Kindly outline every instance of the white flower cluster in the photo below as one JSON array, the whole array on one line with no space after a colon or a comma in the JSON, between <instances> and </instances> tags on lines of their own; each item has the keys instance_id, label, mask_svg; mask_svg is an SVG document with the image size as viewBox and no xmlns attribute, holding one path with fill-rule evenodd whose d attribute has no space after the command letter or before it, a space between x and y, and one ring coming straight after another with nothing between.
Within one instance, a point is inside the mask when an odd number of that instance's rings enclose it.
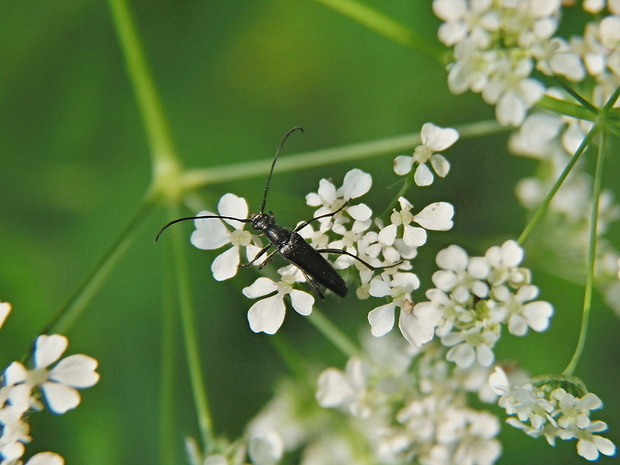
<instances>
[{"instance_id":1,"label":"white flower cluster","mask_svg":"<svg viewBox=\"0 0 620 465\"><path fill-rule=\"evenodd\" d=\"M336 269L355 268L359 274L360 285L356 290L357 298L388 298L388 303L375 308L368 316L375 335L380 336L392 329L396 309L401 308L401 329L404 335L418 341L418 337L410 335L402 323L409 315L402 312L411 306L411 292L419 286L419 280L411 270L410 259L417 255L417 248L426 242L427 230L443 231L451 228L454 210L451 204L437 201L414 214L412 204L402 197L399 200L400 209L394 209L387 226L372 218L373 211L365 204L353 204L353 200L368 192L372 184L372 176L356 168L346 173L342 186L338 188L326 179L320 180L318 192L306 195L307 204L316 208L314 221L298 231L316 250L330 249L329 255L337 257L333 263ZM251 329L256 332L275 333L282 325L285 315L284 298L289 296L294 309L302 315L310 315L315 298L307 292L295 288L295 284L306 281L304 273L291 265L278 270L281 277L278 282L263 276L242 291L247 298L262 298L249 309L248 318ZM214 277L219 280L227 279L235 275L239 266L241 249L245 248L248 261L252 261L260 250L260 237L244 230L244 222L215 219L197 219L191 241L198 248L212 250L228 244L233 246L215 259L212 266ZM220 215L245 219L249 213L246 201L232 194L225 194L219 202L218 209ZM214 213L203 211L198 216L210 215ZM235 229L230 230L225 226L225 222ZM338 255L337 250L346 252Z\"/></svg>"},{"instance_id":2,"label":"white flower cluster","mask_svg":"<svg viewBox=\"0 0 620 465\"><path fill-rule=\"evenodd\" d=\"M329 367L319 376L316 400L323 409L312 409L308 399L299 396L306 390L289 385L282 387L274 400L256 419L250 427L251 431L277 431L283 439L285 451L299 450L300 465L310 465L344 463L377 463L386 464L419 463L425 465L461 464L470 465L492 465L501 455L501 446L496 437L500 428L500 421L489 412L472 408L468 404L467 390L481 394L485 401L494 402L496 396L490 396L487 381L490 370L462 370L445 361L445 349L432 343L421 349L415 348L399 338L388 336L381 338L367 338L363 355L350 358L344 371Z\"/></svg>"},{"instance_id":3,"label":"white flower cluster","mask_svg":"<svg viewBox=\"0 0 620 465\"><path fill-rule=\"evenodd\" d=\"M25 454L25 445L31 441L30 428L26 418L30 412L42 410L45 406L39 401L41 393L52 413L61 414L76 407L80 401L80 396L76 388L92 387L99 380L99 374L95 372L97 361L89 356L78 354L69 356L59 361L68 344L66 336L55 335L42 335L37 338L33 355L34 365L32 369L28 369L20 362L12 362L4 372L0 389L0 447L1 465L22 465L21 457ZM50 451L34 454L25 465L64 465L64 459L59 455ZM0 320L4 321L12 307L7 303L0 303Z\"/></svg>"},{"instance_id":4,"label":"white flower cluster","mask_svg":"<svg viewBox=\"0 0 620 465\"><path fill-rule=\"evenodd\" d=\"M572 81L581 81L588 76L593 77L600 85L597 99L599 103L620 84L620 1L609 0L606 5L611 14L607 16L598 15L597 19L586 26L583 38L575 37L568 40L555 35L561 18L562 0L434 0L433 9L436 15L445 22L440 27L438 35L443 44L454 47L454 60L449 67L448 83L451 91L456 94L469 90L480 93L485 101L496 106L496 117L501 124L518 126L524 121L528 110L545 94L545 86L531 75L535 69L547 75L560 76ZM605 6L605 1L585 1L584 8L591 13L599 13Z\"/></svg>"},{"instance_id":5,"label":"white flower cluster","mask_svg":"<svg viewBox=\"0 0 620 465\"><path fill-rule=\"evenodd\" d=\"M502 325L506 325L510 333L519 336L524 336L530 328L539 332L547 329L554 308L547 302L534 300L538 295L538 288L532 284L529 270L520 266L523 258L523 249L514 241L510 240L499 246L493 246L481 257L470 257L460 246L452 245L437 254L436 261L441 269L434 273L432 280L436 287L425 292L429 301L417 303L411 313L415 320L410 331L428 334L430 328L434 335L440 338L443 345L451 348L447 353L447 359L464 368L471 366L475 361L487 368L494 362L493 347L500 337Z\"/></svg>"},{"instance_id":6,"label":"white flower cluster","mask_svg":"<svg viewBox=\"0 0 620 465\"><path fill-rule=\"evenodd\" d=\"M590 461L598 460L600 454L611 456L616 454L616 447L612 441L597 434L607 429L607 424L599 420L590 420L591 411L601 409L604 403L594 394L585 392L582 386L569 380L543 380L535 383L531 382L520 386L511 386L505 373L501 368L496 368L494 373L489 377L489 383L494 392L499 396L498 403L511 416L506 422L533 437L544 436L550 445L555 445L556 437L565 440L577 440L577 453ZM572 394L566 390L577 391L579 395Z\"/></svg>"}]
</instances>

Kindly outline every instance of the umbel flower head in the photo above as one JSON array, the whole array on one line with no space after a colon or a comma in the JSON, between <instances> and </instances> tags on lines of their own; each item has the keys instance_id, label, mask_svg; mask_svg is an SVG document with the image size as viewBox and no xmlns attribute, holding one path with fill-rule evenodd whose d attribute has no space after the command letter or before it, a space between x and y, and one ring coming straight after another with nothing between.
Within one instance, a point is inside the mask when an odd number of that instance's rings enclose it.
<instances>
[{"instance_id":1,"label":"umbel flower head","mask_svg":"<svg viewBox=\"0 0 620 465\"><path fill-rule=\"evenodd\" d=\"M489 379L490 388L499 396L498 401L499 406L505 409L509 417L506 422L533 437L544 437L550 445L555 445L556 438L564 440L577 440L577 453L589 461L598 460L600 454L611 456L616 454L616 447L612 441L597 434L607 429L607 424L599 420L590 420L591 411L600 409L603 405L602 401L594 394L586 391L582 383L569 378L559 378L543 379L518 386L511 386L505 373L501 368L497 367Z\"/></svg>"},{"instance_id":2,"label":"umbel flower head","mask_svg":"<svg viewBox=\"0 0 620 465\"><path fill-rule=\"evenodd\" d=\"M514 241L510 240L499 246L493 246L481 257L470 257L460 246L452 245L437 254L436 261L440 269L434 273L432 280L436 288L427 290L426 295L429 300L415 305L411 313L418 318L411 321L413 331L428 333L429 324L434 328L434 335L440 338L443 345L450 348L446 358L465 368L476 362L485 367L490 366L494 360L493 348L500 336L502 325L507 325L508 331L516 336L524 336L530 328L539 332L547 330L553 309L549 302L533 300L538 296L538 288L532 284L529 270L520 266L523 256L523 249Z\"/></svg>"},{"instance_id":3,"label":"umbel flower head","mask_svg":"<svg viewBox=\"0 0 620 465\"><path fill-rule=\"evenodd\" d=\"M254 435L261 431L274 431L281 437L285 451L295 451L302 464L343 463L375 463L379 464L414 463L440 465L464 464L477 465L492 465L501 455L501 446L497 438L500 424L497 418L489 412L473 408L467 404L467 391L474 392L485 389L488 371L483 376L471 377L447 362L440 346L431 344L419 349L392 334L377 339L368 335L364 340L363 349L359 355L350 358L343 369L333 367L325 369L317 380L316 401L321 408L312 407L304 386L288 383L281 385L275 397L251 424L249 430Z\"/></svg>"}]
</instances>

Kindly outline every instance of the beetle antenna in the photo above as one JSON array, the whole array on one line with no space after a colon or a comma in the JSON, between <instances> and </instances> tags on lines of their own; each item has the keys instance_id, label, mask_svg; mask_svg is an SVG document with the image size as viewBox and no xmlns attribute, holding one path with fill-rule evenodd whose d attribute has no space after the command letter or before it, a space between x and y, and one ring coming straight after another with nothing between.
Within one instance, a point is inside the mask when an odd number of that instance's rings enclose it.
<instances>
[{"instance_id":1,"label":"beetle antenna","mask_svg":"<svg viewBox=\"0 0 620 465\"><path fill-rule=\"evenodd\" d=\"M270 182L274 169L276 162L285 142L292 133L299 130L303 133L304 131L302 127L294 127L286 133L281 141L274 157L268 177L264 192L264 194L260 210L261 215L263 213L266 205L267 193L269 188Z\"/></svg>"},{"instance_id":2,"label":"beetle antenna","mask_svg":"<svg viewBox=\"0 0 620 465\"><path fill-rule=\"evenodd\" d=\"M209 219L213 218L233 220L245 223L251 222L251 219L242 219L234 217L215 215L206 215L204 216L197 216L180 218L169 222L163 227L159 231L155 238L155 242L157 242L162 233L169 227L175 224L183 221L199 219Z\"/></svg>"}]
</instances>

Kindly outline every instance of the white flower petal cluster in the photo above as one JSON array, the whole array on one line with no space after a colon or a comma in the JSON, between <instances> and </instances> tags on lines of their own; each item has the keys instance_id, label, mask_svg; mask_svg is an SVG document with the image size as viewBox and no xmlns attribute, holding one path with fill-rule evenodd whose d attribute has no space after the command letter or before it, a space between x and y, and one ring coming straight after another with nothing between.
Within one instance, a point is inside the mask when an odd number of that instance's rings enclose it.
<instances>
[{"instance_id":1,"label":"white flower petal cluster","mask_svg":"<svg viewBox=\"0 0 620 465\"><path fill-rule=\"evenodd\" d=\"M511 386L505 373L501 368L497 367L489 379L490 388L499 396L498 403L510 417L506 422L535 438L544 436L550 445L554 445L557 437L563 440L577 440L577 453L590 461L598 460L600 455L614 456L616 452L616 446L608 439L596 434L607 429L607 424L599 420L590 420L591 411L601 409L603 404L596 394L583 392L576 396L566 391L565 386L572 387L576 391L583 391L583 388L567 380L543 380L535 383L529 382L520 386Z\"/></svg>"},{"instance_id":2,"label":"white flower petal cluster","mask_svg":"<svg viewBox=\"0 0 620 465\"><path fill-rule=\"evenodd\" d=\"M422 144L416 147L412 156L398 156L394 161L394 170L396 174L403 176L408 174L412 169L415 163L414 181L417 186L428 186L432 184L434 180L434 176L431 170L427 164L435 171L436 175L442 178L448 174L450 168L450 164L444 156L438 153L445 150L453 145L457 141L459 136L457 130L450 128L442 128L431 123L425 123L422 128L421 133Z\"/></svg>"},{"instance_id":3,"label":"white flower petal cluster","mask_svg":"<svg viewBox=\"0 0 620 465\"><path fill-rule=\"evenodd\" d=\"M212 250L220 248L228 244L233 245L214 260L211 267L214 278L219 281L230 279L236 275L240 262L240 253L242 248L246 248L247 257L254 257L260 249L256 245L257 239L251 232L244 230L246 223L227 219L207 218L195 220L196 229L191 236L191 242L195 247L205 250ZM243 219L248 219L248 206L246 200L228 192L221 198L218 204L218 215ZM202 211L196 216L212 216L216 213L207 211ZM225 225L232 226L232 231Z\"/></svg>"},{"instance_id":4,"label":"white flower petal cluster","mask_svg":"<svg viewBox=\"0 0 620 465\"><path fill-rule=\"evenodd\" d=\"M91 357L81 354L71 355L60 360L68 344L67 337L55 334L38 336L33 355L34 367L28 370L21 362L13 362L5 370L3 376L3 385L0 389L0 455L3 459L2 464L24 464L20 459L25 452L25 445L31 441L28 424L25 420L25 415L34 410L40 410L44 408L38 398L41 393L52 413L61 414L76 407L80 402L80 396L77 390L93 386L99 379L99 374L95 371L98 362ZM27 465L63 465L64 459L53 452L43 452L33 456L27 461Z\"/></svg>"},{"instance_id":5,"label":"white flower petal cluster","mask_svg":"<svg viewBox=\"0 0 620 465\"><path fill-rule=\"evenodd\" d=\"M471 367L475 362L487 368L494 362L493 347L500 337L502 325L506 325L510 333L519 336L524 336L530 328L539 332L547 330L553 309L549 302L533 300L538 296L538 288L532 285L529 270L520 266L523 256L523 249L514 241L510 240L499 246L493 246L481 257L470 257L460 246L452 245L437 254L436 261L440 268L432 277L436 288L427 290L426 294L428 301L417 303L411 313L418 318L413 327L426 333L432 327L433 335L439 337L443 345L450 348L446 358L461 367Z\"/></svg>"},{"instance_id":6,"label":"white flower petal cluster","mask_svg":"<svg viewBox=\"0 0 620 465\"><path fill-rule=\"evenodd\" d=\"M452 371L443 358L441 351L432 350L425 354L387 337L378 340L367 348L367 358L353 357L348 361L345 371L329 367L319 377L316 398L321 407L341 410L360 429L365 441L370 445L373 463L421 463L446 464L459 463L491 465L501 455L501 446L495 437L499 432L499 421L495 416L487 412L475 410L466 405L465 389L457 369ZM391 351L381 350L376 347L388 345Z\"/></svg>"},{"instance_id":7,"label":"white flower petal cluster","mask_svg":"<svg viewBox=\"0 0 620 465\"><path fill-rule=\"evenodd\" d=\"M264 332L268 334L275 334L282 324L285 316L285 308L284 299L286 295L290 296L292 307L300 314L306 316L311 313L314 299L311 294L294 288L294 283L305 281L300 271L292 265L277 270L281 277L280 281L276 282L266 277L260 277L251 285L243 289L243 294L249 298L263 298L252 305L248 312L248 319L251 329L255 332Z\"/></svg>"},{"instance_id":8,"label":"white flower petal cluster","mask_svg":"<svg viewBox=\"0 0 620 465\"><path fill-rule=\"evenodd\" d=\"M434 0L433 7L435 14L444 21L438 32L439 39L445 44L454 48L454 60L449 66L448 83L451 91L457 94L470 90L481 94L486 102L495 106L497 120L504 125L519 126L524 120L529 110L544 94L545 86L531 75L535 68L548 75L557 75L573 81L581 81L586 75L584 46L579 46L578 41L569 41L554 35L558 29L562 5L560 0L531 0L509 1L473 0ZM616 30L612 21L608 21L609 26L605 27L605 41L609 47L613 44Z\"/></svg>"}]
</instances>

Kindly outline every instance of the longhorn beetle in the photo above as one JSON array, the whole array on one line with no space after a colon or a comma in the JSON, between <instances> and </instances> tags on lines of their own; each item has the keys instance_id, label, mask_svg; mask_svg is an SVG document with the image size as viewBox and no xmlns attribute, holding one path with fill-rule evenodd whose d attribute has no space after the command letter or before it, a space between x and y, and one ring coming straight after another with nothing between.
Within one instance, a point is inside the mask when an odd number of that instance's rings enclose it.
<instances>
[{"instance_id":1,"label":"longhorn beetle","mask_svg":"<svg viewBox=\"0 0 620 465\"><path fill-rule=\"evenodd\" d=\"M244 267L250 266L266 253L272 246L276 249L269 253L259 266L259 269L263 268L272 258L274 254L278 253L301 271L307 281L321 299L325 298L320 286L323 286L341 297L346 297L348 290L346 282L333 267L320 253L326 253L341 254L349 256L357 260L373 271L387 267L375 267L353 254L341 249L326 248L322 249L314 249L298 232L314 221L334 215L346 207L346 203L337 210L301 223L292 230L279 226L276 222L272 212L264 213L268 190L276 162L286 140L294 132L298 130L303 131L302 127L294 127L285 134L275 154L267 180L261 205L260 211L251 215L248 219L217 215L210 215L179 218L168 223L160 230L155 239L156 242L165 229L176 223L189 220L202 219L224 219L237 221L250 224L253 229L262 233L269 240L269 244L262 248L250 262L240 265ZM386 266L388 267L397 266L400 262Z\"/></svg>"}]
</instances>

